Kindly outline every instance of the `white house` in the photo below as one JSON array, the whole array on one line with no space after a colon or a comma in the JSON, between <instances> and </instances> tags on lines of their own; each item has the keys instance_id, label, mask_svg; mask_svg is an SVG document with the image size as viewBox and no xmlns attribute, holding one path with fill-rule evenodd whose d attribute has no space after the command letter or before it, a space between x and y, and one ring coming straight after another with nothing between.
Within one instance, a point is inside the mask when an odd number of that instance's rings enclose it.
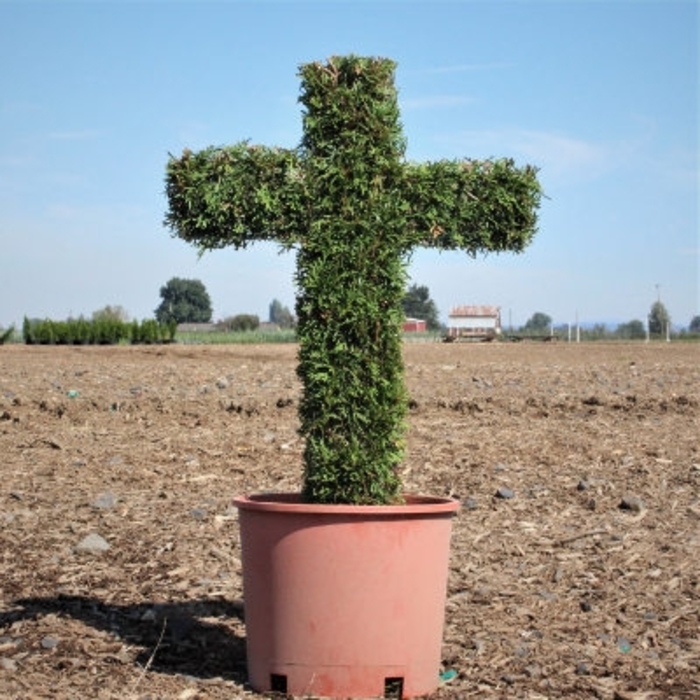
<instances>
[{"instance_id":1,"label":"white house","mask_svg":"<svg viewBox=\"0 0 700 700\"><path fill-rule=\"evenodd\" d=\"M462 305L451 308L448 318L448 338L455 340L459 339L472 340L491 340L501 334L501 326L500 307L487 305Z\"/></svg>"}]
</instances>

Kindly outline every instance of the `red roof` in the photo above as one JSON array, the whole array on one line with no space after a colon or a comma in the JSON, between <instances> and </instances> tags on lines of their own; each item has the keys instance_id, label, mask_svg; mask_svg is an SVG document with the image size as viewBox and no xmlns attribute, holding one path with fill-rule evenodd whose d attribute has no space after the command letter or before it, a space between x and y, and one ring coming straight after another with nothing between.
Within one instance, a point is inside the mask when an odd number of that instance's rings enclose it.
<instances>
[{"instance_id":1,"label":"red roof","mask_svg":"<svg viewBox=\"0 0 700 700\"><path fill-rule=\"evenodd\" d=\"M492 318L500 316L500 306L482 305L461 305L452 308L449 314L449 318L471 317L485 317Z\"/></svg>"}]
</instances>

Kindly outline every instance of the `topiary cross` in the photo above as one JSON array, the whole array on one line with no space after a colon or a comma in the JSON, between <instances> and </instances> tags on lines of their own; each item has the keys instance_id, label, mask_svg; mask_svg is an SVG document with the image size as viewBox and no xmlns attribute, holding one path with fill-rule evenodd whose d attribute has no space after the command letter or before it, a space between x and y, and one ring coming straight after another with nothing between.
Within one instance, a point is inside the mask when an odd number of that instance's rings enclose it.
<instances>
[{"instance_id":1,"label":"topiary cross","mask_svg":"<svg viewBox=\"0 0 700 700\"><path fill-rule=\"evenodd\" d=\"M541 193L534 166L516 167L512 160L407 163L394 81L395 63L387 59L352 55L301 65L304 138L296 150L257 146L245 141L229 147L211 147L195 154L186 149L180 158L170 157L165 180L169 207L165 222L177 236L206 250L230 246L241 249L254 241L276 241L285 249L297 249L296 281L299 352L298 375L304 388L299 408L300 431L304 438L304 497L309 501L327 503L383 504L401 501L401 486L397 468L403 457L407 398L404 385L401 347L402 305L410 256L415 247L465 251L469 255L490 251L522 251L534 236Z\"/></svg>"}]
</instances>

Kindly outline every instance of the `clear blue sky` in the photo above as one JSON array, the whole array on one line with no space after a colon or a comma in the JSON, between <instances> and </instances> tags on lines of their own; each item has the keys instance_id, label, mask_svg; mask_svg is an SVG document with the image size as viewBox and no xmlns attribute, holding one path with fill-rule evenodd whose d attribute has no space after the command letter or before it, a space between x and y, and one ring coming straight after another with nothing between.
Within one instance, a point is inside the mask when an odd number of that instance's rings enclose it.
<instances>
[{"instance_id":1,"label":"clear blue sky","mask_svg":"<svg viewBox=\"0 0 700 700\"><path fill-rule=\"evenodd\" d=\"M444 321L453 304L500 304L504 323L523 324L535 311L550 314L556 323L644 319L658 294L678 327L700 312L698 198L698 1L411 2L225 2L60 2L0 0L0 327L21 323L23 317L87 316L109 304L122 306L133 318L150 318L160 302L160 288L173 276L202 280L212 298L215 319L251 312L266 320L273 298L294 309L293 254L279 255L275 246L257 244L245 251L222 250L198 258L196 249L172 237L162 224L166 206L163 177L168 154L246 139L269 145L295 147L301 137L298 64L347 53L387 56L396 60L400 104L410 160L507 156L539 166L545 192L538 236L526 253L473 260L457 253L415 252L410 267L411 282L428 287Z\"/></svg>"}]
</instances>

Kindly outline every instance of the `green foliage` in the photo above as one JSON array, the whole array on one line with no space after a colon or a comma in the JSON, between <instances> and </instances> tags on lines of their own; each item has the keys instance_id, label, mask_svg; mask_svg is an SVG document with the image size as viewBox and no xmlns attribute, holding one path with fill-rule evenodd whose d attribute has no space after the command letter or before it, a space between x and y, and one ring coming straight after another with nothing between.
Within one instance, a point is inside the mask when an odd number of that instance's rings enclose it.
<instances>
[{"instance_id":1,"label":"green foliage","mask_svg":"<svg viewBox=\"0 0 700 700\"><path fill-rule=\"evenodd\" d=\"M93 329L92 324L80 316L73 324L73 334L72 343L81 345L90 343L92 341L93 333Z\"/></svg>"},{"instance_id":2,"label":"green foliage","mask_svg":"<svg viewBox=\"0 0 700 700\"><path fill-rule=\"evenodd\" d=\"M260 321L258 315L248 314L240 314L231 316L217 322L215 326L216 331L227 333L237 333L255 331L260 327Z\"/></svg>"},{"instance_id":3,"label":"green foliage","mask_svg":"<svg viewBox=\"0 0 700 700\"><path fill-rule=\"evenodd\" d=\"M535 312L531 318L526 321L524 328L525 332L533 332L538 333L549 332L552 322L552 317L542 312Z\"/></svg>"},{"instance_id":4,"label":"green foliage","mask_svg":"<svg viewBox=\"0 0 700 700\"><path fill-rule=\"evenodd\" d=\"M307 228L309 204L298 152L252 145L245 141L230 147L206 149L196 154L186 149L180 158L170 157L167 167L166 186L169 208L165 221L178 237L195 244L203 251L230 246L243 249L253 240L275 240L288 247L298 241Z\"/></svg>"},{"instance_id":5,"label":"green foliage","mask_svg":"<svg viewBox=\"0 0 700 700\"><path fill-rule=\"evenodd\" d=\"M0 329L0 345L2 345L9 341L13 338L15 330L14 326L10 326L9 328L4 330Z\"/></svg>"},{"instance_id":6,"label":"green foliage","mask_svg":"<svg viewBox=\"0 0 700 700\"><path fill-rule=\"evenodd\" d=\"M589 327L586 331L586 338L589 340L601 340L605 339L608 335L608 331L606 325L603 323L596 323Z\"/></svg>"},{"instance_id":7,"label":"green foliage","mask_svg":"<svg viewBox=\"0 0 700 700\"><path fill-rule=\"evenodd\" d=\"M107 320L117 320L123 322L127 322L129 318L128 314L122 306L117 305L115 306L108 305L93 312L92 317L92 321Z\"/></svg>"},{"instance_id":8,"label":"green foliage","mask_svg":"<svg viewBox=\"0 0 700 700\"><path fill-rule=\"evenodd\" d=\"M231 318L229 322L229 330L235 332L254 331L258 329L260 325L260 321L258 315L246 314L238 314Z\"/></svg>"},{"instance_id":9,"label":"green foliage","mask_svg":"<svg viewBox=\"0 0 700 700\"><path fill-rule=\"evenodd\" d=\"M178 331L177 338L178 344L214 345L233 344L273 344L296 343L297 339L296 334L293 330L272 331L260 329L255 331L246 331L234 332L229 330L223 331Z\"/></svg>"},{"instance_id":10,"label":"green foliage","mask_svg":"<svg viewBox=\"0 0 700 700\"><path fill-rule=\"evenodd\" d=\"M174 342L177 330L177 320L172 319L167 321L165 325L165 338L166 342ZM163 328L163 324L161 324L161 328Z\"/></svg>"},{"instance_id":11,"label":"green foliage","mask_svg":"<svg viewBox=\"0 0 700 700\"><path fill-rule=\"evenodd\" d=\"M173 342L175 335L176 323L161 324L152 319L127 323L116 318L102 317L89 321L81 318L62 321L29 319L25 317L23 324L23 335L25 344L63 345L81 345L85 344L102 345L111 345L129 341L134 344L145 343L158 343Z\"/></svg>"},{"instance_id":12,"label":"green foliage","mask_svg":"<svg viewBox=\"0 0 700 700\"><path fill-rule=\"evenodd\" d=\"M539 205L541 192L536 176L537 170L529 165L519 170L510 158L492 161L443 161L421 164L412 164L406 167L404 187L410 208L407 215L406 238L409 248L420 246L444 250L461 250L475 257L479 252L522 252L531 241L536 229L536 211Z\"/></svg>"},{"instance_id":13,"label":"green foliage","mask_svg":"<svg viewBox=\"0 0 700 700\"><path fill-rule=\"evenodd\" d=\"M412 284L406 292L402 301L402 306L405 317L425 320L427 330L432 331L440 330L440 324L438 316L438 310L434 302L430 297L429 288L426 286L420 286Z\"/></svg>"},{"instance_id":14,"label":"green foliage","mask_svg":"<svg viewBox=\"0 0 700 700\"><path fill-rule=\"evenodd\" d=\"M112 318L102 318L92 322L92 337L94 343L105 345L118 343L129 337L129 330L127 325L122 321Z\"/></svg>"},{"instance_id":15,"label":"green foliage","mask_svg":"<svg viewBox=\"0 0 700 700\"><path fill-rule=\"evenodd\" d=\"M33 344L35 341L33 329L33 323L29 318L25 316L23 320L22 334L26 344Z\"/></svg>"},{"instance_id":16,"label":"green foliage","mask_svg":"<svg viewBox=\"0 0 700 700\"><path fill-rule=\"evenodd\" d=\"M700 315L695 315L691 320L689 324L689 329L688 327L689 332L695 334L700 333Z\"/></svg>"},{"instance_id":17,"label":"green foliage","mask_svg":"<svg viewBox=\"0 0 700 700\"><path fill-rule=\"evenodd\" d=\"M175 235L206 250L229 246L241 248L256 240L275 240L285 248L297 247L296 310L300 346L298 372L304 388L299 410L301 432L305 439L305 497L313 502L392 503L402 498L397 468L403 457L407 398L403 380L401 341L407 263L416 246L463 251L472 256L481 251L522 251L534 235L541 192L534 167L516 168L512 161L441 161L424 164L407 164L394 80L395 62L386 59L346 56L300 66L304 135L299 148L287 150L254 146L245 141L228 148L211 148L169 159L165 175L169 208L165 221Z\"/></svg>"},{"instance_id":18,"label":"green foliage","mask_svg":"<svg viewBox=\"0 0 700 700\"><path fill-rule=\"evenodd\" d=\"M210 297L203 283L199 280L182 279L177 277L171 279L160 289L161 303L155 311L155 318L162 323L167 323L171 321L178 323L207 323L211 321L212 313L212 306Z\"/></svg>"},{"instance_id":19,"label":"green foliage","mask_svg":"<svg viewBox=\"0 0 700 700\"><path fill-rule=\"evenodd\" d=\"M160 341L160 325L155 319L148 319L140 323L131 323L130 336L132 344L154 344Z\"/></svg>"},{"instance_id":20,"label":"green foliage","mask_svg":"<svg viewBox=\"0 0 700 700\"><path fill-rule=\"evenodd\" d=\"M269 309L269 322L276 324L282 329L294 328L296 321L291 311L278 300L274 299L271 303Z\"/></svg>"},{"instance_id":21,"label":"green foliage","mask_svg":"<svg viewBox=\"0 0 700 700\"><path fill-rule=\"evenodd\" d=\"M623 324L619 324L616 330L616 334L619 338L632 340L645 339L646 337L646 329L644 323L640 320L636 319Z\"/></svg>"},{"instance_id":22,"label":"green foliage","mask_svg":"<svg viewBox=\"0 0 700 700\"><path fill-rule=\"evenodd\" d=\"M648 316L648 324L650 336L665 336L670 326L671 318L666 308L662 302L657 301L653 303Z\"/></svg>"}]
</instances>

